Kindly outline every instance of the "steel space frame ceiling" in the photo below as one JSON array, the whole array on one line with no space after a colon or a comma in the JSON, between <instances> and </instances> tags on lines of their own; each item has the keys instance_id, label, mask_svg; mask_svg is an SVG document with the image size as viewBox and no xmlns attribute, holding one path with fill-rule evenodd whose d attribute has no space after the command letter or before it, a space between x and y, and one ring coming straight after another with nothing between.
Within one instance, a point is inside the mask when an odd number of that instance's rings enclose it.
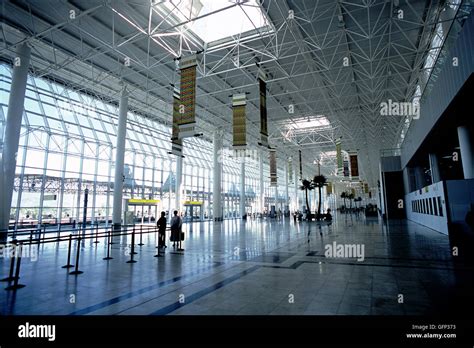
<instances>
[{"instance_id":1,"label":"steel space frame ceiling","mask_svg":"<svg viewBox=\"0 0 474 348\"><path fill-rule=\"evenodd\" d=\"M129 105L132 110L170 125L172 117L172 84L179 83L176 58L199 51L197 106L197 123L206 138L211 140L213 130L224 129L224 144L230 147L232 127L231 93L248 92L247 117L249 143L256 146L259 139L258 63L268 76L267 95L269 143L278 149L279 166L289 157L297 158L298 149L302 150L307 175L315 175L314 161L322 160L321 172L331 177L335 171L335 159L323 155L335 150L335 139L342 137L343 149L359 151L361 177L374 187L378 178L378 164L381 150L398 147L401 132L407 121L404 117L380 115L380 104L388 100L411 101L418 86L426 82L426 59L433 51L433 38L440 33L436 29L439 22L447 30L461 17L466 15L466 1L456 6L445 0L365 0L344 1L324 0L262 0L258 4L270 23L270 27L256 28L250 35L238 35L213 43L205 43L190 31L183 31L183 22L167 20L173 16L163 10L162 1L150 0L117 1L76 0L2 1L0 8L0 58L12 62L17 44L27 42L32 48L31 69L35 75L49 78L98 97L105 101L116 103L123 85L130 91ZM302 118L309 118L322 115L329 120L331 126L288 132L288 126ZM246 6L245 1L229 1L229 6Z\"/></svg>"}]
</instances>

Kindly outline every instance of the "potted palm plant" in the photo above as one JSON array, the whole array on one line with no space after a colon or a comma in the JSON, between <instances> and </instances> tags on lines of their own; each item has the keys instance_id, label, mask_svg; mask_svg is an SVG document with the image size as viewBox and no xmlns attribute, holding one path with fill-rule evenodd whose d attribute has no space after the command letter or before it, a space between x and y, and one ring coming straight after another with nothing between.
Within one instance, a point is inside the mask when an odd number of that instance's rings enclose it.
<instances>
[{"instance_id":1,"label":"potted palm plant","mask_svg":"<svg viewBox=\"0 0 474 348\"><path fill-rule=\"evenodd\" d=\"M310 207L308 197L308 191L310 191L314 189L312 182L306 179L303 179L301 184L300 189L301 190L305 191L306 207L308 212L307 214L309 219L311 218Z\"/></svg>"},{"instance_id":2,"label":"potted palm plant","mask_svg":"<svg viewBox=\"0 0 474 348\"><path fill-rule=\"evenodd\" d=\"M353 193L349 193L347 197L350 201L350 211L352 211L352 200L354 199L355 195Z\"/></svg>"},{"instance_id":3,"label":"potted palm plant","mask_svg":"<svg viewBox=\"0 0 474 348\"><path fill-rule=\"evenodd\" d=\"M319 221L321 214L322 192L322 187L323 187L328 184L327 183L327 178L323 175L315 175L312 181L312 185L314 188L318 188L319 201L318 203L317 218Z\"/></svg>"},{"instance_id":4,"label":"potted palm plant","mask_svg":"<svg viewBox=\"0 0 474 348\"><path fill-rule=\"evenodd\" d=\"M343 191L340 196L343 200L344 204L343 208L344 206L344 212L346 209L346 200L348 197L348 193L344 191L344 193Z\"/></svg>"}]
</instances>

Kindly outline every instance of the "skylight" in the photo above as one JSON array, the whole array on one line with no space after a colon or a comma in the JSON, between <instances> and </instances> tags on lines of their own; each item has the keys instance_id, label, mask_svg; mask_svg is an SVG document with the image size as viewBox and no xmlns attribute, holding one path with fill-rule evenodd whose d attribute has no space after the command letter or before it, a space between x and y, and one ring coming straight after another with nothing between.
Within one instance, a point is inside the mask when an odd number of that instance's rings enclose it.
<instances>
[{"instance_id":1,"label":"skylight","mask_svg":"<svg viewBox=\"0 0 474 348\"><path fill-rule=\"evenodd\" d=\"M189 22L184 24L182 29L189 29L206 43L212 42L251 31L257 29L268 26L269 22L258 4L256 0L246 0L248 1L236 0L232 1L226 0L172 0L163 2L163 5L175 15L180 22Z\"/></svg>"},{"instance_id":2,"label":"skylight","mask_svg":"<svg viewBox=\"0 0 474 348\"><path fill-rule=\"evenodd\" d=\"M324 116L319 115L321 116L317 116L301 118L294 120L288 124L288 128L291 128L295 130L304 130L312 128L326 128L330 126L330 123L328 119Z\"/></svg>"},{"instance_id":3,"label":"skylight","mask_svg":"<svg viewBox=\"0 0 474 348\"><path fill-rule=\"evenodd\" d=\"M334 150L335 151L330 151L322 152L320 153L320 157L323 159L328 158L332 158L337 156L337 152Z\"/></svg>"}]
</instances>

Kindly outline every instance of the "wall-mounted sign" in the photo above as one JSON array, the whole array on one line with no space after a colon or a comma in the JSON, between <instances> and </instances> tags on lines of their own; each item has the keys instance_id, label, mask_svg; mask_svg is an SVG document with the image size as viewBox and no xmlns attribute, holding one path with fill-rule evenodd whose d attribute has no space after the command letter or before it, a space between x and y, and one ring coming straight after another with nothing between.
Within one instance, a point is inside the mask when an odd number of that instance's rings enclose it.
<instances>
[{"instance_id":1,"label":"wall-mounted sign","mask_svg":"<svg viewBox=\"0 0 474 348\"><path fill-rule=\"evenodd\" d=\"M357 180L359 179L358 160L357 153L353 152L352 151L349 155L350 169L352 180Z\"/></svg>"},{"instance_id":2,"label":"wall-mounted sign","mask_svg":"<svg viewBox=\"0 0 474 348\"><path fill-rule=\"evenodd\" d=\"M136 204L153 205L158 204L160 201L161 200L143 199L128 199L128 204Z\"/></svg>"},{"instance_id":3,"label":"wall-mounted sign","mask_svg":"<svg viewBox=\"0 0 474 348\"><path fill-rule=\"evenodd\" d=\"M203 202L197 201L184 201L184 205L203 205Z\"/></svg>"}]
</instances>

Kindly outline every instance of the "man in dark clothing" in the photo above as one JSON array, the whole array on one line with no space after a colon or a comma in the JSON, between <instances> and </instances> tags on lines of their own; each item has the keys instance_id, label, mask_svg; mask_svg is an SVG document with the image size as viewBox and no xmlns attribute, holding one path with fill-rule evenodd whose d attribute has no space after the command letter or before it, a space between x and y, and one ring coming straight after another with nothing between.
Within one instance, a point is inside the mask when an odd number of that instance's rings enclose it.
<instances>
[{"instance_id":1,"label":"man in dark clothing","mask_svg":"<svg viewBox=\"0 0 474 348\"><path fill-rule=\"evenodd\" d=\"M178 246L178 250L182 249L181 248L181 234L182 220L180 216L178 215L178 211L175 210L173 213L174 215L171 219L170 223L171 231L171 241L173 241L173 246Z\"/></svg>"},{"instance_id":2,"label":"man in dark clothing","mask_svg":"<svg viewBox=\"0 0 474 348\"><path fill-rule=\"evenodd\" d=\"M157 222L158 232L158 247L161 248L166 247L165 243L166 233L166 227L167 221L165 216L166 214L165 212L161 212L161 216L158 220Z\"/></svg>"}]
</instances>

